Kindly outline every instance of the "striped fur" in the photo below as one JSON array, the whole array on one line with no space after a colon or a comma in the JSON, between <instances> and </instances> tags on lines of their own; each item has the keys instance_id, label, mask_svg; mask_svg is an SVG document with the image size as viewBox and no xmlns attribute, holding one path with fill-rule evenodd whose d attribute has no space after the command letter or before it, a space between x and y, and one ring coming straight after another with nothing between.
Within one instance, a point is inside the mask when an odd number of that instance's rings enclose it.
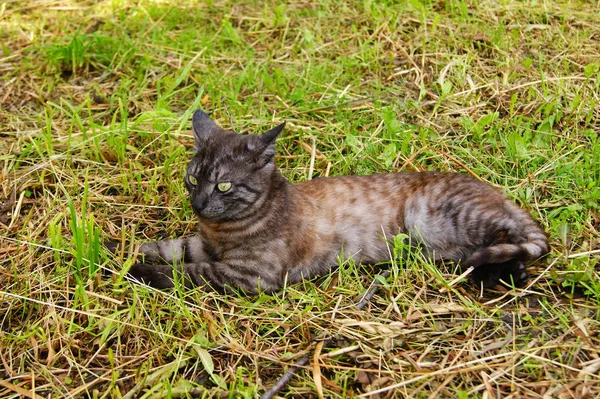
<instances>
[{"instance_id":1,"label":"striped fur","mask_svg":"<svg viewBox=\"0 0 600 399\"><path fill-rule=\"evenodd\" d=\"M326 273L336 266L339 254L372 263L389 261L389 252L384 237L390 238L399 233L406 233L424 249L425 254L436 260L446 259L460 262L463 267L475 266L474 277L489 286L501 279L522 283L527 279L525 264L545 255L549 250L546 235L532 218L495 188L463 174L430 172L324 178L292 185L282 177L274 163L275 141L284 126L280 125L260 136L241 135L221 129L207 114L197 110L192 120L197 152L188 166L185 180L193 209L199 220L198 236L142 244L144 263L135 264L130 270L131 275L155 287L173 287L173 270L181 270L184 284L189 287L209 284L217 289L240 288L248 292L271 291L310 276Z\"/></svg>"}]
</instances>

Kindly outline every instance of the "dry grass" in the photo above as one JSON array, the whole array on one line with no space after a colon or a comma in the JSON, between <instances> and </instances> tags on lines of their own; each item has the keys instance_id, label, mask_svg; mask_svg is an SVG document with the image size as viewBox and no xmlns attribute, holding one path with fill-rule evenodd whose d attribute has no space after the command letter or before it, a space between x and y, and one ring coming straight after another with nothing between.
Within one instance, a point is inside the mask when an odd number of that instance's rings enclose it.
<instances>
[{"instance_id":1,"label":"dry grass","mask_svg":"<svg viewBox=\"0 0 600 399\"><path fill-rule=\"evenodd\" d=\"M311 2L305 1L244 3L222 0L209 3L142 1L8 1L0 5L0 397L81 397L258 397L304 355L311 360L279 394L283 397L522 398L600 398L599 314L600 132L600 11L594 2L523 2L415 1ZM500 186L534 215L551 235L552 253L530 269L533 279L525 289L481 292L448 268L439 269L416 258L391 266L392 275L364 309L354 307L373 281L378 269L346 262L338 273L289 287L273 296L247 297L192 291L157 292L128 282L124 274L134 259L110 257L100 246L103 239L118 239L134 245L144 240L193 234L195 223L186 200L182 175L192 147L188 113L199 107L212 111L225 127L230 124L225 105L237 130L261 131L279 121L289 121L280 143L278 163L289 180L298 181L316 176L430 169L463 171Z\"/></svg>"}]
</instances>

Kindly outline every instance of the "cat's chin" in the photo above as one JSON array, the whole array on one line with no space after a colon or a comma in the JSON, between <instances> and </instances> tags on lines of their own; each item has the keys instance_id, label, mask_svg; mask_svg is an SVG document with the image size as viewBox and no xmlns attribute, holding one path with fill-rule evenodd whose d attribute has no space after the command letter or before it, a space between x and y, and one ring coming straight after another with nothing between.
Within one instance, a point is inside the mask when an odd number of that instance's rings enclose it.
<instances>
[{"instance_id":1,"label":"cat's chin","mask_svg":"<svg viewBox=\"0 0 600 399\"><path fill-rule=\"evenodd\" d=\"M201 213L195 213L198 218L202 220L213 221L219 221L223 219L223 217L222 213L217 213L213 214L209 213L203 213L205 212Z\"/></svg>"},{"instance_id":2,"label":"cat's chin","mask_svg":"<svg viewBox=\"0 0 600 399\"><path fill-rule=\"evenodd\" d=\"M211 222L221 222L230 221L231 219L226 213L222 212L217 212L213 213L207 212L194 212L198 219L202 221Z\"/></svg>"},{"instance_id":3,"label":"cat's chin","mask_svg":"<svg viewBox=\"0 0 600 399\"><path fill-rule=\"evenodd\" d=\"M207 212L206 210L198 211L194 210L194 213L200 220L210 222L230 222L243 219L247 217L248 213L248 208L245 208L236 212L234 211L228 210L217 212Z\"/></svg>"}]
</instances>

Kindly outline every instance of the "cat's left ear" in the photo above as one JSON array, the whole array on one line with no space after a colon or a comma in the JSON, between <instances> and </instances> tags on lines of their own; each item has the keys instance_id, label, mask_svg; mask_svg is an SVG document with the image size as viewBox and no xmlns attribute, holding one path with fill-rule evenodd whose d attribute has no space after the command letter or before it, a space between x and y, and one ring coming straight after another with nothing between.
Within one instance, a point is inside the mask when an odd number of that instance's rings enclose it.
<instances>
[{"instance_id":1,"label":"cat's left ear","mask_svg":"<svg viewBox=\"0 0 600 399\"><path fill-rule=\"evenodd\" d=\"M204 112L200 110L196 110L193 115L192 122L192 128L194 136L197 149L200 149L208 139L210 137L217 133L220 129L216 123L212 119L209 115Z\"/></svg>"},{"instance_id":2,"label":"cat's left ear","mask_svg":"<svg viewBox=\"0 0 600 399\"><path fill-rule=\"evenodd\" d=\"M282 131L286 124L285 122L260 135L259 140L261 144L259 148L260 153L258 159L259 165L264 166L268 163L274 158L275 154L275 143L277 138Z\"/></svg>"}]
</instances>

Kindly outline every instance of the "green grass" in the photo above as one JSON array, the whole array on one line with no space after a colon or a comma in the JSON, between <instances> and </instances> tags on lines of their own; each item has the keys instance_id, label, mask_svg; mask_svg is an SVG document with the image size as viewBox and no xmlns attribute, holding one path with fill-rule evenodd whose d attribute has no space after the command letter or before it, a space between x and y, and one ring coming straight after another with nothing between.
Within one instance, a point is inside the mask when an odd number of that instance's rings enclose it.
<instances>
[{"instance_id":1,"label":"green grass","mask_svg":"<svg viewBox=\"0 0 600 399\"><path fill-rule=\"evenodd\" d=\"M0 390L0 397L50 397L123 398L201 397L254 398L259 396L305 354L310 360L279 396L345 398L361 396L426 398L443 397L598 397L600 284L598 265L600 242L600 13L593 2L532 2L404 1L241 2L221 0L203 2L115 1L83 2L9 0L0 5ZM123 240L133 252L141 241L193 234L196 225L186 197L182 174L193 149L189 117L196 107L209 111L225 127L257 134L284 120L289 123L278 145L277 163L292 182L319 176L431 169L467 172L500 187L532 213L550 235L551 255L530 268L533 283L524 290L481 292L466 280L457 281L453 268L431 266L415 255L393 266L392 275L365 309L353 307L372 283L378 270L346 261L339 272L289 287L272 295L250 297L193 291L159 292L127 282L125 272L135 259L99 251L103 239ZM320 348L316 342L332 337L333 346Z\"/></svg>"}]
</instances>

